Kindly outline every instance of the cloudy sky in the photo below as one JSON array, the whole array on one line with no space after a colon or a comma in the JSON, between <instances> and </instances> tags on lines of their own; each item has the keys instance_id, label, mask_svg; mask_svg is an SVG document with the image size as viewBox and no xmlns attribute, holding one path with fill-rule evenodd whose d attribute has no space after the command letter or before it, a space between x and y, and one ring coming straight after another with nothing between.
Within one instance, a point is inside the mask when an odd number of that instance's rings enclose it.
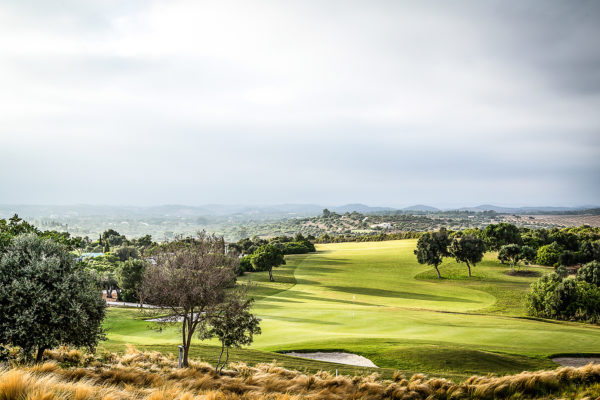
<instances>
[{"instance_id":1,"label":"cloudy sky","mask_svg":"<svg viewBox=\"0 0 600 400\"><path fill-rule=\"evenodd\" d=\"M504 205L567 205L600 204L600 2L594 1L323 1L226 1L160 1L0 0L0 203L71 204L75 203L132 205L229 203L235 204L317 203L334 205L354 202L401 207L420 202L436 206L457 206L490 203Z\"/></svg>"}]
</instances>

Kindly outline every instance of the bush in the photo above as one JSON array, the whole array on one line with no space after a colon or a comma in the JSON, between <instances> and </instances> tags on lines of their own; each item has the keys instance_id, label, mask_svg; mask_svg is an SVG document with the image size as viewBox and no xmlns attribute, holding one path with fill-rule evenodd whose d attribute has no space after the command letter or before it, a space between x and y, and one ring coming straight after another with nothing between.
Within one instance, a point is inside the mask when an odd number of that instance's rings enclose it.
<instances>
[{"instance_id":1,"label":"bush","mask_svg":"<svg viewBox=\"0 0 600 400\"><path fill-rule=\"evenodd\" d=\"M563 266L570 266L576 264L576 257L574 252L569 250L566 250L560 253L558 263Z\"/></svg>"},{"instance_id":2,"label":"bush","mask_svg":"<svg viewBox=\"0 0 600 400\"><path fill-rule=\"evenodd\" d=\"M307 241L297 241L295 242L290 242L282 243L282 252L287 255L288 254L303 254L316 251L315 247L311 242Z\"/></svg>"},{"instance_id":3,"label":"bush","mask_svg":"<svg viewBox=\"0 0 600 400\"><path fill-rule=\"evenodd\" d=\"M540 247L537 252L536 263L539 265L551 266L558 262L562 249L556 242L551 243L551 244Z\"/></svg>"},{"instance_id":4,"label":"bush","mask_svg":"<svg viewBox=\"0 0 600 400\"><path fill-rule=\"evenodd\" d=\"M527 297L529 313L535 316L563 320L576 320L594 322L600 321L600 287L589 283L581 279L563 279L557 272L541 277L537 282L532 283L530 292Z\"/></svg>"},{"instance_id":5,"label":"bush","mask_svg":"<svg viewBox=\"0 0 600 400\"><path fill-rule=\"evenodd\" d=\"M243 275L244 272L248 272L253 270L253 267L251 261L251 256L245 256L241 258L240 257L239 264L237 271L237 275Z\"/></svg>"},{"instance_id":6,"label":"bush","mask_svg":"<svg viewBox=\"0 0 600 400\"><path fill-rule=\"evenodd\" d=\"M577 275L578 278L586 282L596 286L600 286L600 262L594 261L587 264L578 270Z\"/></svg>"}]
</instances>

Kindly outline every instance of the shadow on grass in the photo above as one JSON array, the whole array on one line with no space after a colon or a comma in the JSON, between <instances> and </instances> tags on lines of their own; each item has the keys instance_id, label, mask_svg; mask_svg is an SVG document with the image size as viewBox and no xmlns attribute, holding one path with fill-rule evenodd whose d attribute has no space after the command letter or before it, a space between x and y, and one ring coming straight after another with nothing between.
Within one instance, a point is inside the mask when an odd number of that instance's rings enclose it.
<instances>
[{"instance_id":1,"label":"shadow on grass","mask_svg":"<svg viewBox=\"0 0 600 400\"><path fill-rule=\"evenodd\" d=\"M289 322L307 323L311 324L324 325L341 325L340 323L331 321L311 319L305 318L278 316L269 315L263 319L270 319Z\"/></svg>"},{"instance_id":2,"label":"shadow on grass","mask_svg":"<svg viewBox=\"0 0 600 400\"><path fill-rule=\"evenodd\" d=\"M326 288L340 292L390 298L402 298L419 300L434 301L451 302L472 303L476 303L477 301L465 299L457 297L452 297L429 294L400 291L396 291L363 287L349 286L325 286Z\"/></svg>"}]
</instances>

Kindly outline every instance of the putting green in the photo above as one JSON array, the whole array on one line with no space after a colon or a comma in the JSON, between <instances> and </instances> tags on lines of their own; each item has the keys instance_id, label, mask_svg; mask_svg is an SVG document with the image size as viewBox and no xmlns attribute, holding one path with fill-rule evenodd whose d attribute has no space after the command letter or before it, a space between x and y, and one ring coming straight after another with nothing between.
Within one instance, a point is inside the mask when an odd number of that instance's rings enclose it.
<instances>
[{"instance_id":1,"label":"putting green","mask_svg":"<svg viewBox=\"0 0 600 400\"><path fill-rule=\"evenodd\" d=\"M441 273L450 279L437 280L428 267L417 263L413 251L417 240L393 241L319 245L317 253L287 257L287 264L275 270L275 283L267 282L267 273L252 273L245 277L254 283L253 293L257 299L254 312L262 318L261 326L263 333L255 338L253 349L271 351L296 350L340 350L357 353L367 357L381 367L442 374L507 373L555 366L547 357L559 353L592 353L600 351L600 328L583 324L531 320L524 318L524 297L530 284L537 277L515 277L506 274L508 267L500 264L490 254L474 269L472 278L466 278L466 266L447 260L441 265ZM158 334L140 327L139 321L129 325L115 324L108 338L115 343L137 343L149 345L177 343L178 335L175 327ZM541 268L530 268L541 274L549 271Z\"/></svg>"}]
</instances>

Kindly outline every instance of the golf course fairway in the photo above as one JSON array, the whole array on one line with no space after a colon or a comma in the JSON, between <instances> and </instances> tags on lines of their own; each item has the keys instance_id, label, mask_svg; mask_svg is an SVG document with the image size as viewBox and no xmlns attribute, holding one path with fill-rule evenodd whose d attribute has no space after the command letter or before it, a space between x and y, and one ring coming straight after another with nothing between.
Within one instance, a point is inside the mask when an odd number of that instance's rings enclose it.
<instances>
[{"instance_id":1,"label":"golf course fairway","mask_svg":"<svg viewBox=\"0 0 600 400\"><path fill-rule=\"evenodd\" d=\"M326 368L327 363L304 360L272 353L286 351L342 351L359 354L368 358L385 371L393 369L457 377L491 373L501 374L556 367L549 357L556 354L581 354L600 353L600 327L587 324L526 319L525 296L531 282L552 270L540 267L527 267L533 276L512 276L507 274L509 267L498 262L494 254L488 253L482 262L473 268L473 277L468 279L466 266L447 258L440 268L444 279L438 280L430 267L418 264L413 253L417 240L347 243L318 245L316 254L286 256L287 264L274 270L275 282L268 282L267 272L247 273L240 281L250 280L253 285L252 294L256 300L254 311L261 319L262 334L257 336L250 350L236 351L233 358L251 364L275 359L285 366L310 369ZM108 340L103 346L108 349L122 349L127 342L140 348L174 352L180 336L177 327L169 327L159 332L148 328L152 323L146 322L133 309L110 309L107 318ZM203 358L210 358L217 342L195 340L192 353Z\"/></svg>"}]
</instances>

